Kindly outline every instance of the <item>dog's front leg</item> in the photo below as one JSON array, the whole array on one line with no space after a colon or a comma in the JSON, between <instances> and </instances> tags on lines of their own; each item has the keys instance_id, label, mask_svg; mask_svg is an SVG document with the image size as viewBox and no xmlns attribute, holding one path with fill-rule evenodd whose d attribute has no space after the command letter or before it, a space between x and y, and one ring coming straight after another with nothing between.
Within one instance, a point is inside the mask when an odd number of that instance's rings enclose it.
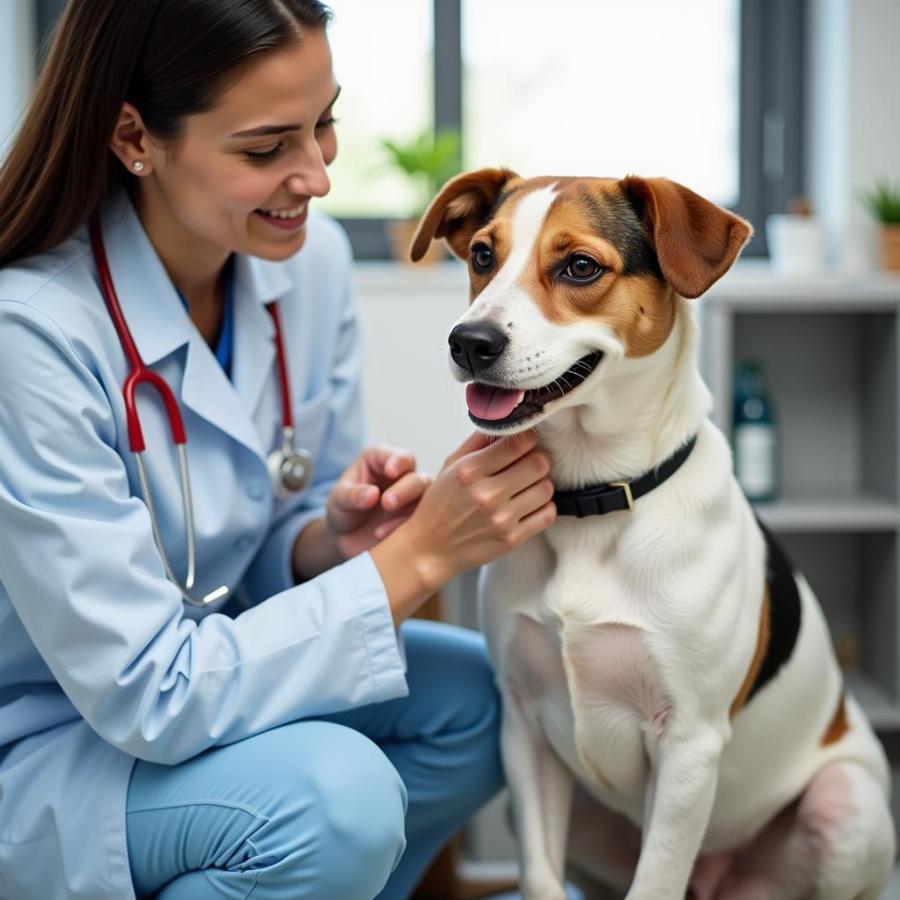
<instances>
[{"instance_id":1,"label":"dog's front leg","mask_svg":"<svg viewBox=\"0 0 900 900\"><path fill-rule=\"evenodd\" d=\"M686 893L691 873L707 827L716 790L720 759L724 742L722 736L710 727L703 731L677 739L665 737L660 746L653 774L652 797L649 807L649 818L645 821L644 838L634 880L626 900L682 900Z\"/></svg>"},{"instance_id":2,"label":"dog's front leg","mask_svg":"<svg viewBox=\"0 0 900 900\"><path fill-rule=\"evenodd\" d=\"M574 783L573 776L551 747L538 724L530 720L515 689L503 690L503 718L501 736L501 748L505 771L509 783L521 876L521 891L525 900L563 900L566 896L563 873L568 826Z\"/></svg>"}]
</instances>

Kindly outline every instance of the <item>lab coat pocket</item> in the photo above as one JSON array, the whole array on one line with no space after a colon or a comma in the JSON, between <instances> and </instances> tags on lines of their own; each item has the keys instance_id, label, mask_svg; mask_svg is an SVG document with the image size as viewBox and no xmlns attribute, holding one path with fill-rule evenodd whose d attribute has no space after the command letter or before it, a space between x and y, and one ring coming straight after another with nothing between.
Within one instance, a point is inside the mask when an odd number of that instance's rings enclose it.
<instances>
[{"instance_id":1,"label":"lab coat pocket","mask_svg":"<svg viewBox=\"0 0 900 900\"><path fill-rule=\"evenodd\" d=\"M326 387L312 397L297 404L294 409L295 445L298 449L308 451L315 464L330 421L330 405L333 395L332 387Z\"/></svg>"}]
</instances>

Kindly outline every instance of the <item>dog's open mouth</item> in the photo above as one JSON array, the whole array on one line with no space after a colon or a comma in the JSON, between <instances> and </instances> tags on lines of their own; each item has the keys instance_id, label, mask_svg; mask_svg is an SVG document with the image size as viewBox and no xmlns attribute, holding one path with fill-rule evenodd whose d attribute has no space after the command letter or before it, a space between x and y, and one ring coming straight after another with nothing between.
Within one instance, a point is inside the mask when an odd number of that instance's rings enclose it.
<instances>
[{"instance_id":1,"label":"dog's open mouth","mask_svg":"<svg viewBox=\"0 0 900 900\"><path fill-rule=\"evenodd\" d=\"M466 386L466 399L470 417L476 424L491 426L506 425L521 422L542 412L545 405L562 397L582 384L601 361L604 353L596 351L579 360L550 384L537 389L519 390L475 381Z\"/></svg>"}]
</instances>

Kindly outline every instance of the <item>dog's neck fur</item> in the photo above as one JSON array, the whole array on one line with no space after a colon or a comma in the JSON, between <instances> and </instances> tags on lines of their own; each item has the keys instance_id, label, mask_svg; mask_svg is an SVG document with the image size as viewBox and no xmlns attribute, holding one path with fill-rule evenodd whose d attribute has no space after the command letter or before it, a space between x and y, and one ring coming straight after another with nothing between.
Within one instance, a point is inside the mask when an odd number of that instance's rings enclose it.
<instances>
[{"instance_id":1,"label":"dog's neck fur","mask_svg":"<svg viewBox=\"0 0 900 900\"><path fill-rule=\"evenodd\" d=\"M572 489L587 485L637 477L662 462L698 431L713 406L711 394L700 376L696 363L698 331L691 302L675 296L678 307L673 328L665 343L651 355L640 359L624 358L608 361L615 370L599 380L583 403L561 410L537 426L542 445L552 457L551 478L558 489Z\"/></svg>"}]
</instances>

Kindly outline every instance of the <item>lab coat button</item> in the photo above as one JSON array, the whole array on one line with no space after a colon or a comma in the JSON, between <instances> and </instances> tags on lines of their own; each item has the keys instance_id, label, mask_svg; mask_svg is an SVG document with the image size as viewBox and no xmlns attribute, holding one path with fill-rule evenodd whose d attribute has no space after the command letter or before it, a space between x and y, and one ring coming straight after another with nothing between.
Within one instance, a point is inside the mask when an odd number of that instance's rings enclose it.
<instances>
[{"instance_id":1,"label":"lab coat button","mask_svg":"<svg viewBox=\"0 0 900 900\"><path fill-rule=\"evenodd\" d=\"M251 538L247 536L243 536L238 539L235 543L236 550L243 552L247 551L251 547L253 542Z\"/></svg>"},{"instance_id":2,"label":"lab coat button","mask_svg":"<svg viewBox=\"0 0 900 900\"><path fill-rule=\"evenodd\" d=\"M258 482L249 482L246 487L246 492L249 498L256 501L262 500L265 495L264 487Z\"/></svg>"}]
</instances>

